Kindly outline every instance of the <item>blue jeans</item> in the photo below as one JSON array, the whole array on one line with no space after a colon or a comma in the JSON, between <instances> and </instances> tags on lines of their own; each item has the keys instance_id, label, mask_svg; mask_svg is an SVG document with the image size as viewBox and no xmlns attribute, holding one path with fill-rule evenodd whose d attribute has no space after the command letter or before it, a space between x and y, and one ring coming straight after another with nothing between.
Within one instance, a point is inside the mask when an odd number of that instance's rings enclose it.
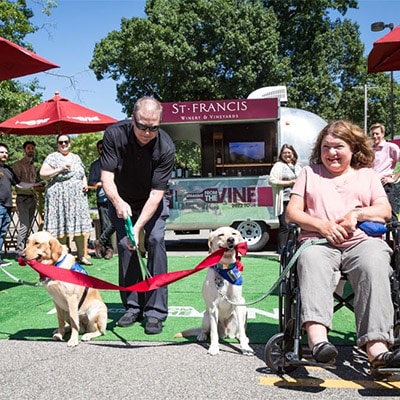
<instances>
[{"instance_id":1,"label":"blue jeans","mask_svg":"<svg viewBox=\"0 0 400 400\"><path fill-rule=\"evenodd\" d=\"M3 246L4 239L6 235L11 219L11 208L0 205L0 251L2 250ZM0 259L1 261L1 256Z\"/></svg>"}]
</instances>

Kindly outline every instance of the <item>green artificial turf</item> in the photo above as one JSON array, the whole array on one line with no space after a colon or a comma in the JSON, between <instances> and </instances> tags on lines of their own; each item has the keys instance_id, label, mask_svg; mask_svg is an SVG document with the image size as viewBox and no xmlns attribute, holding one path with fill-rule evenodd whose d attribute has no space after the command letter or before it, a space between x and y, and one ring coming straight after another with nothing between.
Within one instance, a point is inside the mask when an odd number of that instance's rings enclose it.
<instances>
[{"instance_id":1,"label":"green artificial turf","mask_svg":"<svg viewBox=\"0 0 400 400\"><path fill-rule=\"evenodd\" d=\"M169 285L169 308L170 314L164 325L163 332L158 335L145 335L143 325L137 323L127 328L121 328L115 325L124 312L118 292L101 290L101 295L108 308L108 322L106 335L94 340L119 341L180 341L195 340L195 338L174 338L175 334L187 329L199 327L201 323L201 315L204 310L204 305L201 293L201 288L207 270L203 270ZM50 340L57 321L51 297L43 287L35 287L16 283L0 269L0 339L33 340ZM276 257L248 255L242 259L244 266L243 277L244 281L243 292L246 302L256 301L268 291L278 278L279 264ZM251 343L266 343L270 337L278 332L278 297L276 292L261 301L249 306L249 314L247 332ZM354 326L354 315L345 308L335 314L334 328L330 336L334 344L353 345L355 341ZM88 274L118 285L118 261L117 256L110 260L100 260L93 257L93 266L87 268ZM193 256L169 256L169 272L194 268L204 257ZM4 268L16 277L32 283L37 282L38 274L29 267L20 267L14 260L11 266Z\"/></svg>"}]
</instances>

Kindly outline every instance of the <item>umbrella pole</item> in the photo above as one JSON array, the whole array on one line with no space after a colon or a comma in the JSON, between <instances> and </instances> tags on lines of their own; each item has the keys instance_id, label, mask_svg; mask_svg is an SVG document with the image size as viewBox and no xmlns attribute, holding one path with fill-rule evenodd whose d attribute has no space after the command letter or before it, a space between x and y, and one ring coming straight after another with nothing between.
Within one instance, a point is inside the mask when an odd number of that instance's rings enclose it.
<instances>
[{"instance_id":1,"label":"umbrella pole","mask_svg":"<svg viewBox=\"0 0 400 400\"><path fill-rule=\"evenodd\" d=\"M391 104L391 119L390 124L391 122L391 138L393 141L394 137L394 80L393 71L390 71L390 76L391 92L391 96L390 100Z\"/></svg>"}]
</instances>

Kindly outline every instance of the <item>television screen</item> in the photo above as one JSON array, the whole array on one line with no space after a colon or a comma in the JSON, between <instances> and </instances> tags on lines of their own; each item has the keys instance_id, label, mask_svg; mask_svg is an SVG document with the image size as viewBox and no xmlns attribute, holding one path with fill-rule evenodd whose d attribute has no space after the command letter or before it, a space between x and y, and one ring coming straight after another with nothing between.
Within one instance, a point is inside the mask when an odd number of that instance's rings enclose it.
<instances>
[{"instance_id":1,"label":"television screen","mask_svg":"<svg viewBox=\"0 0 400 400\"><path fill-rule=\"evenodd\" d=\"M257 163L265 161L265 143L261 141L259 142L229 142L229 153L230 163Z\"/></svg>"}]
</instances>

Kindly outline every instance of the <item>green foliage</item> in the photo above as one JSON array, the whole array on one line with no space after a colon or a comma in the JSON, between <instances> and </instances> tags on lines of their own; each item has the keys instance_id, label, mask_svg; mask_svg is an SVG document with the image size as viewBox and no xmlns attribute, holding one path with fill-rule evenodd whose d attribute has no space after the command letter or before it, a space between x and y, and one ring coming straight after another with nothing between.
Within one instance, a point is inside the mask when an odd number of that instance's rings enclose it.
<instances>
[{"instance_id":1,"label":"green foliage","mask_svg":"<svg viewBox=\"0 0 400 400\"><path fill-rule=\"evenodd\" d=\"M176 163L180 162L184 168L186 166L189 170L191 176L195 173L200 173L201 169L201 150L199 146L193 142L189 141L175 141L176 153Z\"/></svg>"},{"instance_id":2,"label":"green foliage","mask_svg":"<svg viewBox=\"0 0 400 400\"><path fill-rule=\"evenodd\" d=\"M80 156L85 167L85 170L88 176L90 164L98 158L98 154L96 146L97 141L103 138L103 133L89 133L87 134L81 134L71 137L71 151L79 155Z\"/></svg>"},{"instance_id":3,"label":"green foliage","mask_svg":"<svg viewBox=\"0 0 400 400\"><path fill-rule=\"evenodd\" d=\"M217 98L237 98L246 97L254 88L270 84L283 83L285 77L291 74L288 68L289 61L287 57L278 57L279 36L277 32L277 21L273 12L269 10L264 10L260 1L195 0L191 1L175 0L156 0L147 2L146 9L148 19L122 19L121 30L112 32L95 46L94 56L90 65L99 80L108 76L118 81L118 99L124 107L124 111L129 113L135 101L143 95L153 95L163 101L169 101Z\"/></svg>"},{"instance_id":4,"label":"green foliage","mask_svg":"<svg viewBox=\"0 0 400 400\"><path fill-rule=\"evenodd\" d=\"M88 177L89 173L90 164L98 158L98 152L96 147L97 141L103 138L103 133L90 133L88 134L81 134L71 137L71 151L76 154L80 156L85 167L86 176ZM88 198L89 202L91 208L96 208L96 194L95 190L90 190L88 194Z\"/></svg>"}]
</instances>

